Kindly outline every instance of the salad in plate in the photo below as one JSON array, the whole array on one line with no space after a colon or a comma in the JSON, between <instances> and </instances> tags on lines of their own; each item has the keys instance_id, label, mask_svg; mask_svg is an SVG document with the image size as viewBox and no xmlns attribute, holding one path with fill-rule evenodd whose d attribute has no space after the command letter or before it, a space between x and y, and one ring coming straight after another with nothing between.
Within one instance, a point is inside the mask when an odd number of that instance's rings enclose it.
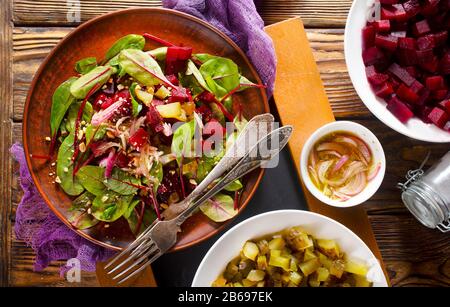
<instances>
[{"instance_id":1,"label":"salad in plate","mask_svg":"<svg viewBox=\"0 0 450 307\"><path fill-rule=\"evenodd\" d=\"M137 235L156 219L163 219L165 211L173 204L181 201L201 182L218 162L246 124L241 105L232 102L234 93L253 87L264 87L250 81L241 74L238 66L230 59L204 53L193 54L192 47L178 46L150 34L131 34L121 38L110 47L103 60L92 57L79 60L75 66L77 74L61 84L53 93L50 124L52 135L46 138L50 143L50 155L46 159L55 159L54 181L65 193L73 198L69 221L78 229L86 229L100 222L111 223L121 218L127 219L131 232ZM243 187L241 181L235 181L222 192L201 206L201 211L215 222L224 222L238 213L239 194ZM156 42L163 47L145 51L146 40Z\"/></svg>"}]
</instances>

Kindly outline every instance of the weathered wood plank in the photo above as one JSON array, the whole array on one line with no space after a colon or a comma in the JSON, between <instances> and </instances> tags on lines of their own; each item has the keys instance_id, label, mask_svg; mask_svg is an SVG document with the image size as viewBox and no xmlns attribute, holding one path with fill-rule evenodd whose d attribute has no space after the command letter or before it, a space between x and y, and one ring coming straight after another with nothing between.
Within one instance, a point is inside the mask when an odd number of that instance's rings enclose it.
<instances>
[{"instance_id":1,"label":"weathered wood plank","mask_svg":"<svg viewBox=\"0 0 450 307\"><path fill-rule=\"evenodd\" d=\"M358 97L347 74L343 51L343 30L332 30L310 29L308 35L315 57L318 63L319 67L326 90L334 111L337 117L358 116L367 116L369 113ZM22 118L23 109L28 89L34 74L45 57L55 44L72 30L71 28L15 28L14 34L14 120L19 122Z\"/></svg>"},{"instance_id":2,"label":"weathered wood plank","mask_svg":"<svg viewBox=\"0 0 450 307\"><path fill-rule=\"evenodd\" d=\"M344 27L347 14L352 2L351 0L336 1L320 0L286 0L272 1L256 0L256 4L259 11L266 24L271 24L289 18L296 16L302 17L304 24L308 27L327 27L331 28ZM70 12L74 7L73 3L78 1L72 1L62 2L58 0L35 1L31 0L14 0L14 24L24 26L39 26L50 25L65 26L78 24L79 22L73 22ZM131 7L160 7L162 0L102 0L80 0L80 22L83 22L92 18L108 12Z\"/></svg>"},{"instance_id":3,"label":"weathered wood plank","mask_svg":"<svg viewBox=\"0 0 450 307\"><path fill-rule=\"evenodd\" d=\"M13 84L11 59L12 57L12 25L11 21L12 13L12 3L7 0L0 0L0 6L3 8L0 12L0 74L1 78L0 87L0 96L2 100L0 104L0 172L2 175L0 177L0 286L9 286L10 274L9 269L11 257L10 250L10 240L11 225L9 220L11 212L11 161L9 151L12 135L11 130L12 120L11 122L12 112L12 88Z\"/></svg>"},{"instance_id":4,"label":"weathered wood plank","mask_svg":"<svg viewBox=\"0 0 450 307\"><path fill-rule=\"evenodd\" d=\"M14 233L9 234L10 242L10 248L9 253L11 257L9 269L9 285L14 286L64 286L68 287L87 286L99 286L95 273L81 272L81 283L70 283L60 276L59 268L65 263L57 262L53 263L42 272L37 272L33 270L34 265L35 255L32 249L23 242L16 239ZM12 193L10 223L14 224L16 208L21 199L23 193L19 183L18 163L13 163L11 172L13 177L11 189ZM22 142L22 123L12 123L12 142Z\"/></svg>"}]
</instances>

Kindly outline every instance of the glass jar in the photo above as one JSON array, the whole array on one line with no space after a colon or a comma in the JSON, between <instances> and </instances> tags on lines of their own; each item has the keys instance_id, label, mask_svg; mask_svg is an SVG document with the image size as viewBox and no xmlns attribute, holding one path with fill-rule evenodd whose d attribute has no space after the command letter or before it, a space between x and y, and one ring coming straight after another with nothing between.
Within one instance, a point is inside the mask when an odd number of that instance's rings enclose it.
<instances>
[{"instance_id":1,"label":"glass jar","mask_svg":"<svg viewBox=\"0 0 450 307\"><path fill-rule=\"evenodd\" d=\"M443 232L450 232L450 150L446 155L439 160L435 165L425 172L421 168L417 170L408 172L407 179L409 180L404 184L399 185L403 189L402 198L403 202L412 214L424 225L430 228L437 228Z\"/></svg>"}]
</instances>

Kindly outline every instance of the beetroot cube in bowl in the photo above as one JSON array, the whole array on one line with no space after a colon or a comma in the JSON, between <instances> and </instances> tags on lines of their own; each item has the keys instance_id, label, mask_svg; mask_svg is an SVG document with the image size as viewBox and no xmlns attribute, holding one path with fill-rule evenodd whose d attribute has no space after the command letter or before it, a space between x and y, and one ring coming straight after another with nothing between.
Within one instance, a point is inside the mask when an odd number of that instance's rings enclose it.
<instances>
[{"instance_id":1,"label":"beetroot cube in bowl","mask_svg":"<svg viewBox=\"0 0 450 307\"><path fill-rule=\"evenodd\" d=\"M392 97L387 106L387 108L400 122L405 123L414 116L413 112L406 106L406 104L396 97Z\"/></svg>"},{"instance_id":2,"label":"beetroot cube in bowl","mask_svg":"<svg viewBox=\"0 0 450 307\"><path fill-rule=\"evenodd\" d=\"M444 80L442 76L431 76L426 78L426 86L429 90L433 91L445 88L445 85Z\"/></svg>"},{"instance_id":3,"label":"beetroot cube in bowl","mask_svg":"<svg viewBox=\"0 0 450 307\"><path fill-rule=\"evenodd\" d=\"M447 122L450 119L448 114L445 111L438 107L434 107L428 116L428 119L433 123L440 128L443 128L444 126Z\"/></svg>"}]
</instances>

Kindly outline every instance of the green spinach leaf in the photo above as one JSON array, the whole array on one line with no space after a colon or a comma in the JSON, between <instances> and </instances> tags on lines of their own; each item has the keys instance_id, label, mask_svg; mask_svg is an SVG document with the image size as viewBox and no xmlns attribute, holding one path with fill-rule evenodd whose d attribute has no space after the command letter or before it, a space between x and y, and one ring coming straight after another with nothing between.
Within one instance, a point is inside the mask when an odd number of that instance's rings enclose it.
<instances>
[{"instance_id":1,"label":"green spinach leaf","mask_svg":"<svg viewBox=\"0 0 450 307\"><path fill-rule=\"evenodd\" d=\"M73 151L74 136L72 132L65 138L60 147L58 152L56 172L59 179L61 188L70 196L76 196L82 193L84 189L77 178L74 178L73 173L73 164L71 159L73 154L72 149Z\"/></svg>"},{"instance_id":2,"label":"green spinach leaf","mask_svg":"<svg viewBox=\"0 0 450 307\"><path fill-rule=\"evenodd\" d=\"M72 205L69 211L68 221L75 227L82 230L90 228L94 226L100 222L98 220L90 214L88 213L88 209L90 208L95 197L94 195L88 192L84 192L72 202Z\"/></svg>"},{"instance_id":3,"label":"green spinach leaf","mask_svg":"<svg viewBox=\"0 0 450 307\"><path fill-rule=\"evenodd\" d=\"M159 47L161 48L154 49L147 52L150 55L158 61L165 61L167 53L167 51L168 47Z\"/></svg>"},{"instance_id":4,"label":"green spinach leaf","mask_svg":"<svg viewBox=\"0 0 450 307\"><path fill-rule=\"evenodd\" d=\"M86 135L86 146L88 146L89 145L91 141L98 141L102 139L105 135L107 130L107 126L106 124L102 124L99 126L94 126L90 124L88 124L86 128L85 137Z\"/></svg>"},{"instance_id":5,"label":"green spinach leaf","mask_svg":"<svg viewBox=\"0 0 450 307\"><path fill-rule=\"evenodd\" d=\"M133 117L137 117L142 109L143 108L141 104L138 101L136 97L135 91L136 87L138 84L134 82L130 87L129 90L131 98L132 108L132 115Z\"/></svg>"},{"instance_id":6,"label":"green spinach leaf","mask_svg":"<svg viewBox=\"0 0 450 307\"><path fill-rule=\"evenodd\" d=\"M104 168L97 166L88 165L79 169L76 175L76 177L86 190L93 194L97 196L103 194L106 190L104 174Z\"/></svg>"},{"instance_id":7,"label":"green spinach leaf","mask_svg":"<svg viewBox=\"0 0 450 307\"><path fill-rule=\"evenodd\" d=\"M119 63L124 70L128 74L141 83L146 86L153 86L161 83L162 82L166 84L171 84L169 80L165 76L161 68L157 62L148 54L140 50L132 49L127 49L120 52Z\"/></svg>"},{"instance_id":8,"label":"green spinach leaf","mask_svg":"<svg viewBox=\"0 0 450 307\"><path fill-rule=\"evenodd\" d=\"M212 92L210 88L208 87L207 83L204 78L202 74L197 67L193 61L189 60L188 60L187 64L187 68L186 75L188 76L192 75L203 90L208 90L206 91Z\"/></svg>"},{"instance_id":9,"label":"green spinach leaf","mask_svg":"<svg viewBox=\"0 0 450 307\"><path fill-rule=\"evenodd\" d=\"M227 195L223 194L218 194L200 206L200 210L208 217L215 222L223 222L228 220L234 217L239 211L234 209L234 202L233 198Z\"/></svg>"},{"instance_id":10,"label":"green spinach leaf","mask_svg":"<svg viewBox=\"0 0 450 307\"><path fill-rule=\"evenodd\" d=\"M143 50L145 45L145 39L143 36L134 34L130 34L121 38L114 43L111 48L107 51L105 59L107 61L111 59L117 55L123 50L128 49L132 49Z\"/></svg>"},{"instance_id":11,"label":"green spinach leaf","mask_svg":"<svg viewBox=\"0 0 450 307\"><path fill-rule=\"evenodd\" d=\"M243 186L240 180L236 179L238 180L236 180L232 182L227 186L223 189L229 192L233 192L241 190L243 187Z\"/></svg>"},{"instance_id":12,"label":"green spinach leaf","mask_svg":"<svg viewBox=\"0 0 450 307\"><path fill-rule=\"evenodd\" d=\"M146 229L155 221L157 217L154 211L152 210L145 210L143 220L140 229L136 229L138 225L138 217L134 210L133 210L128 218L126 218L128 222L131 231L137 236L143 232Z\"/></svg>"},{"instance_id":13,"label":"green spinach leaf","mask_svg":"<svg viewBox=\"0 0 450 307\"><path fill-rule=\"evenodd\" d=\"M112 191L105 191L103 194L97 195L93 202L93 204L91 208L92 214L95 218L101 221L108 222L113 222L123 216L134 196L123 196L116 193Z\"/></svg>"},{"instance_id":14,"label":"green spinach leaf","mask_svg":"<svg viewBox=\"0 0 450 307\"><path fill-rule=\"evenodd\" d=\"M108 66L98 66L92 70L88 73L82 76L71 84L70 91L73 96L78 99L84 99L94 86L98 84L100 86L104 85L108 81L111 76L113 71L112 67Z\"/></svg>"},{"instance_id":15,"label":"green spinach leaf","mask_svg":"<svg viewBox=\"0 0 450 307\"><path fill-rule=\"evenodd\" d=\"M75 129L75 125L78 114L79 109L81 105L81 102L76 102L71 105L68 110L66 119L65 123L65 127L69 132L73 132ZM85 107L83 111L82 120L86 122L90 122L94 111L92 105L88 102L86 102Z\"/></svg>"},{"instance_id":16,"label":"green spinach leaf","mask_svg":"<svg viewBox=\"0 0 450 307\"><path fill-rule=\"evenodd\" d=\"M56 90L53 95L52 99L51 116L50 121L51 131L51 135L54 136L57 132L66 113L69 108L76 99L71 95L70 91L70 87L77 78L73 77L66 81L61 84Z\"/></svg>"},{"instance_id":17,"label":"green spinach leaf","mask_svg":"<svg viewBox=\"0 0 450 307\"><path fill-rule=\"evenodd\" d=\"M195 120L191 120L190 122L185 123L176 129L174 133L171 148L172 153L176 155L179 165L183 157L191 157L193 139L195 132Z\"/></svg>"},{"instance_id":18,"label":"green spinach leaf","mask_svg":"<svg viewBox=\"0 0 450 307\"><path fill-rule=\"evenodd\" d=\"M83 74L89 73L91 71L95 68L97 67L97 59L94 57L89 57L78 61L75 65L75 69L78 73Z\"/></svg>"},{"instance_id":19,"label":"green spinach leaf","mask_svg":"<svg viewBox=\"0 0 450 307\"><path fill-rule=\"evenodd\" d=\"M229 59L219 57L215 57L206 61L206 62L202 64L199 70L204 78L208 86L218 99L220 99L228 93L239 86L240 82L240 75L238 66L231 60Z\"/></svg>"},{"instance_id":20,"label":"green spinach leaf","mask_svg":"<svg viewBox=\"0 0 450 307\"><path fill-rule=\"evenodd\" d=\"M141 183L140 179L137 178L122 170L118 168L114 168L112 172L111 177L104 182L107 188L119 194L124 195L132 195L136 193L139 189L131 185L140 185Z\"/></svg>"}]
</instances>

